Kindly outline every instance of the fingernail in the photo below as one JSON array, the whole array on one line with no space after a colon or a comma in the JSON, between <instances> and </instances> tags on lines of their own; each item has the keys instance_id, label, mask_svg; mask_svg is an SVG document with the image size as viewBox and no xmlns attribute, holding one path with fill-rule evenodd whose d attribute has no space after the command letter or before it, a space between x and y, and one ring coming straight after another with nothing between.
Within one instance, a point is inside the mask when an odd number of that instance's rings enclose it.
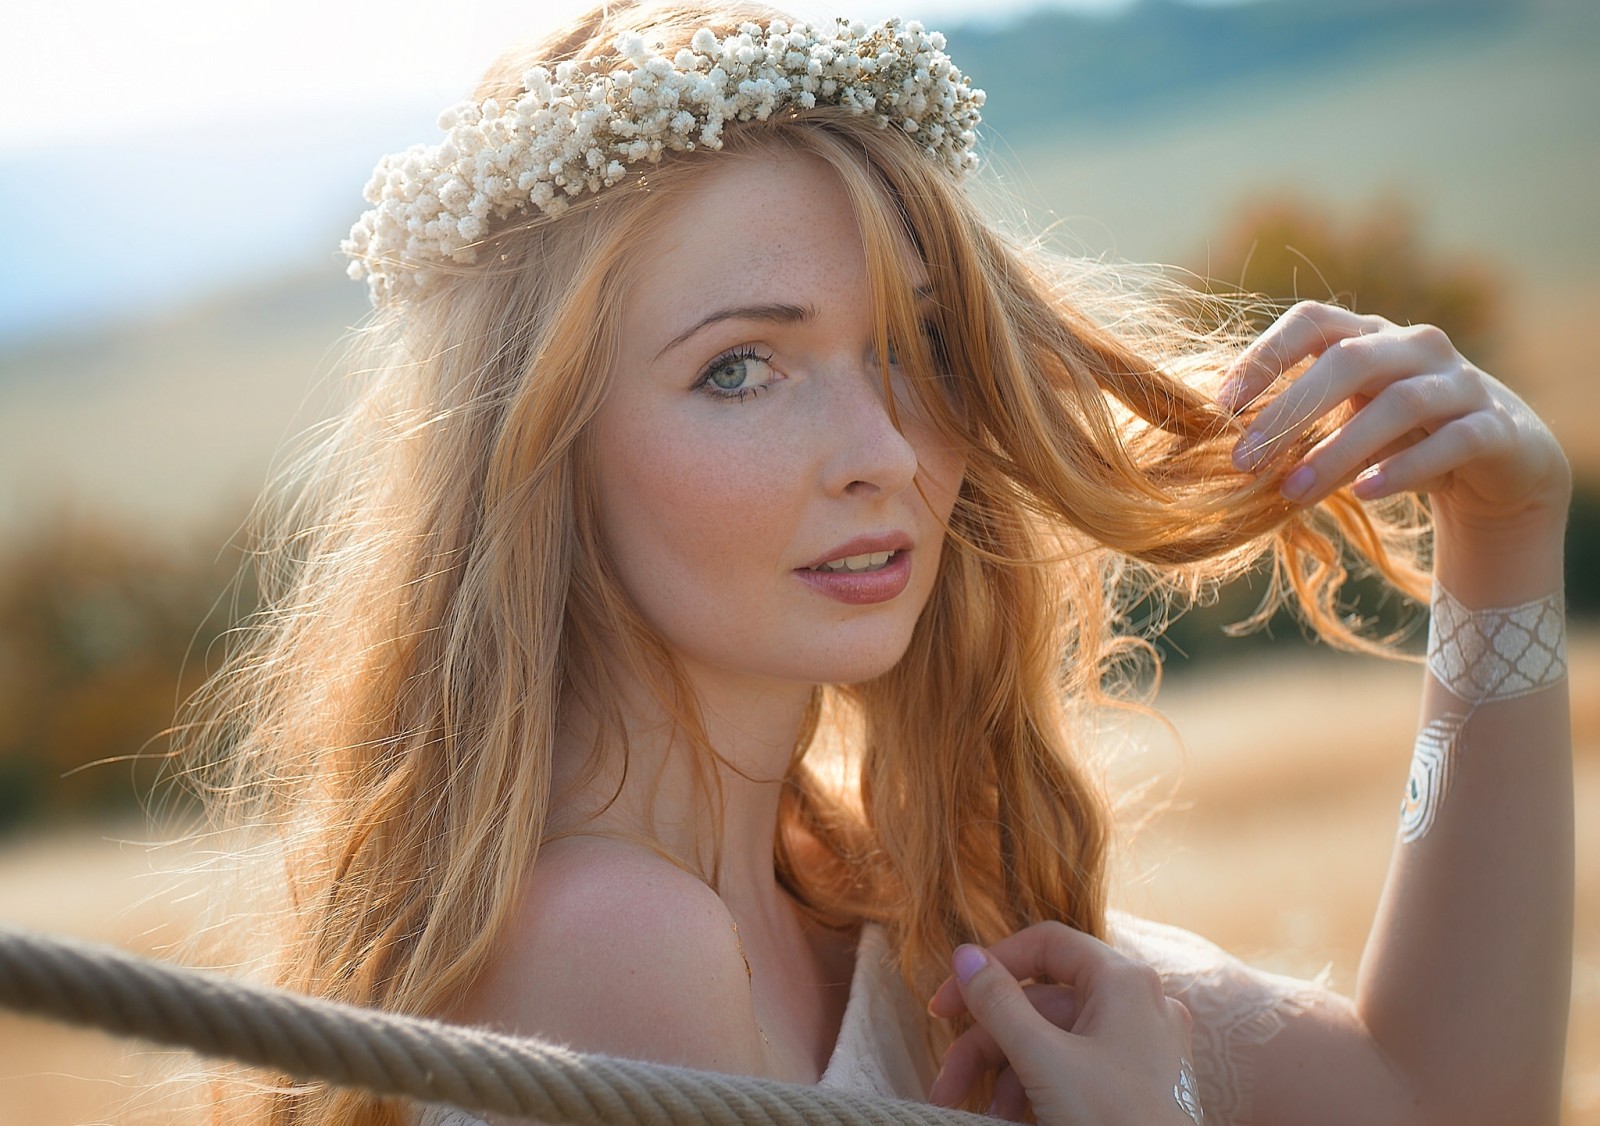
<instances>
[{"instance_id":1,"label":"fingernail","mask_svg":"<svg viewBox=\"0 0 1600 1126\"><path fill-rule=\"evenodd\" d=\"M1250 430L1234 449L1232 457L1234 466L1241 471L1249 469L1255 461L1263 441L1263 436L1261 432L1256 430Z\"/></svg>"},{"instance_id":2,"label":"fingernail","mask_svg":"<svg viewBox=\"0 0 1600 1126\"><path fill-rule=\"evenodd\" d=\"M1315 481L1315 471L1308 465L1302 465L1286 477L1280 486L1280 492L1288 499L1298 501L1309 493Z\"/></svg>"},{"instance_id":3,"label":"fingernail","mask_svg":"<svg viewBox=\"0 0 1600 1126\"><path fill-rule=\"evenodd\" d=\"M987 964L987 956L981 948L973 945L962 945L955 950L952 957L952 965L958 981L964 984Z\"/></svg>"},{"instance_id":4,"label":"fingernail","mask_svg":"<svg viewBox=\"0 0 1600 1126\"><path fill-rule=\"evenodd\" d=\"M1375 467L1360 474L1353 484L1352 490L1359 498L1368 499L1383 492L1387 483L1386 477L1382 470Z\"/></svg>"},{"instance_id":5,"label":"fingernail","mask_svg":"<svg viewBox=\"0 0 1600 1126\"><path fill-rule=\"evenodd\" d=\"M1224 410L1230 413L1235 412L1238 405L1237 401L1239 383L1231 378L1224 382L1217 395L1217 403Z\"/></svg>"}]
</instances>

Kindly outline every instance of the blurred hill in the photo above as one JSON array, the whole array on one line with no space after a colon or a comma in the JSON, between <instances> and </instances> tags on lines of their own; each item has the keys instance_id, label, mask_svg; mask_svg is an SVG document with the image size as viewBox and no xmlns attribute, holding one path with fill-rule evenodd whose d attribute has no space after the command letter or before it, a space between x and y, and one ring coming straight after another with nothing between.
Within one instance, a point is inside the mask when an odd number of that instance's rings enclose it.
<instances>
[{"instance_id":1,"label":"blurred hill","mask_svg":"<svg viewBox=\"0 0 1600 1126\"><path fill-rule=\"evenodd\" d=\"M1059 9L1041 9L1022 21L991 27L958 27L949 34L952 55L990 98L984 121L1016 145L1053 140L1063 126L1107 131L1165 115L1198 97L1233 96L1266 80L1291 86L1317 76L1344 76L1353 68L1392 58L1410 59L1419 50L1514 34L1540 15L1541 5L1531 0L1341 0L1337 3L1279 0L1201 6L1176 0L1138 0L1126 8L1098 15Z\"/></svg>"}]
</instances>

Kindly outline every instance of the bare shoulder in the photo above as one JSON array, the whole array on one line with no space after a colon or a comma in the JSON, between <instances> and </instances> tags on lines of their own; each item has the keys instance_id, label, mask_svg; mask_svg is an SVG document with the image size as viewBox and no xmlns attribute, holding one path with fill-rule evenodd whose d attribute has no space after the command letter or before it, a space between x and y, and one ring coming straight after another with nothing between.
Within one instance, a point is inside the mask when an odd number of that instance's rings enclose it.
<instances>
[{"instance_id":1,"label":"bare shoulder","mask_svg":"<svg viewBox=\"0 0 1600 1126\"><path fill-rule=\"evenodd\" d=\"M699 879L644 849L604 838L577 837L554 842L542 849L523 900L500 950L455 1017L467 1022L564 1043L576 1049L731 1073L759 1074L766 1070L745 964L731 916L718 896Z\"/></svg>"}]
</instances>

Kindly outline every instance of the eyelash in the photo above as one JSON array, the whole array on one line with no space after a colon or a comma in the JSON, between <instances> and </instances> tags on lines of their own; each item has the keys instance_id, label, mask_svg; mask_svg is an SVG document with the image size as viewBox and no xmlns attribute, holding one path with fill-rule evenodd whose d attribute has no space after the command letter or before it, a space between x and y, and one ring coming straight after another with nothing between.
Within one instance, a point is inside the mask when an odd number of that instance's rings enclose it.
<instances>
[{"instance_id":1,"label":"eyelash","mask_svg":"<svg viewBox=\"0 0 1600 1126\"><path fill-rule=\"evenodd\" d=\"M924 318L919 323L919 331L932 356L935 367L942 370L946 365L945 344L942 334L934 321L930 318ZM894 350L891 342L891 362L895 362L893 355Z\"/></svg>"},{"instance_id":2,"label":"eyelash","mask_svg":"<svg viewBox=\"0 0 1600 1126\"><path fill-rule=\"evenodd\" d=\"M720 401L743 403L746 399L756 397L768 389L768 385L760 385L727 390L716 387L710 376L719 368L729 363L752 359L769 364L773 356L770 352L764 353L754 346L744 345L719 355L703 369L695 387ZM931 319L924 319L920 325L936 364L942 368L944 364L944 341L937 327Z\"/></svg>"},{"instance_id":3,"label":"eyelash","mask_svg":"<svg viewBox=\"0 0 1600 1126\"><path fill-rule=\"evenodd\" d=\"M712 372L730 363L752 359L769 364L774 353L763 353L754 346L746 345L721 354L712 360L703 370L696 385L698 389L708 394L715 399L727 402L743 402L748 398L754 398L768 389L768 385L741 387L730 390L719 388L711 381Z\"/></svg>"}]
</instances>

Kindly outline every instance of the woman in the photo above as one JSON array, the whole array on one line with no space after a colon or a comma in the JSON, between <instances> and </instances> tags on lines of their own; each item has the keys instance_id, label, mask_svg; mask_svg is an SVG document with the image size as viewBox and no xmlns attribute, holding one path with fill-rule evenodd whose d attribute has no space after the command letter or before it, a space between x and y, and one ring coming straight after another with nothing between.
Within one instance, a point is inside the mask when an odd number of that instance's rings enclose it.
<instances>
[{"instance_id":1,"label":"woman","mask_svg":"<svg viewBox=\"0 0 1600 1126\"><path fill-rule=\"evenodd\" d=\"M1560 628L1560 546L1571 476L1549 433L1509 391L1458 356L1442 334L1323 306L1297 306L1246 348L1239 327L1200 331L1155 282L1134 292L1090 264L1054 262L992 230L960 192L982 100L916 25L798 29L768 13L611 4L546 44L508 54L446 124L447 141L382 164L348 248L379 306L367 335L369 385L314 454L282 548L283 573L253 642L207 696L231 752L217 790L228 817L269 826L284 906L266 917L275 980L321 995L561 1040L584 1050L919 1097L1074 1123L1211 1122L1554 1121L1564 1027L1572 852ZM1403 835L1354 1001L1243 968L1193 936L1106 914L1108 817L1080 732L1142 642L1122 634L1119 611L1146 594L1192 593L1272 556L1280 588L1329 639L1371 649L1335 613L1348 551L1421 598L1416 489L1432 497L1437 636ZM292 1089L264 1096L263 1115L294 1122L406 1122L416 1110L349 1094ZM1505 669L1470 640L1524 641Z\"/></svg>"}]
</instances>

